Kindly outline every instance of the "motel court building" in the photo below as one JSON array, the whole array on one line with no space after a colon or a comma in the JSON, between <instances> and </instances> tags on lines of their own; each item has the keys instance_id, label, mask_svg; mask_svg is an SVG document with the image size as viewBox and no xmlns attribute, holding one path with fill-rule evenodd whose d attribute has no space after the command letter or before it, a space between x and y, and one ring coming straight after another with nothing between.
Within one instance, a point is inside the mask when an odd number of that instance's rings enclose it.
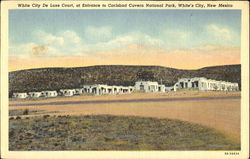
<instances>
[{"instance_id":1,"label":"motel court building","mask_svg":"<svg viewBox=\"0 0 250 159\"><path fill-rule=\"evenodd\" d=\"M178 90L179 89L191 89L189 88L197 89L201 91L238 91L239 89L238 83L235 83L223 81L219 81L205 78L206 77L197 77L193 78L183 78L178 80L178 81L174 86L174 91Z\"/></svg>"},{"instance_id":2,"label":"motel court building","mask_svg":"<svg viewBox=\"0 0 250 159\"><path fill-rule=\"evenodd\" d=\"M29 96L28 95L28 94L24 92L20 92L22 93L13 93L13 98L16 98L23 99Z\"/></svg>"},{"instance_id":3,"label":"motel court building","mask_svg":"<svg viewBox=\"0 0 250 159\"><path fill-rule=\"evenodd\" d=\"M91 85L83 85L83 93L86 94L93 94L97 95L110 94L119 94L132 93L134 91L134 87L132 86L113 86L102 84L95 84Z\"/></svg>"},{"instance_id":4,"label":"motel court building","mask_svg":"<svg viewBox=\"0 0 250 159\"><path fill-rule=\"evenodd\" d=\"M138 81L134 84L136 85L134 86L136 91L148 92L165 92L166 88L165 85L161 85L157 83L159 82L151 81Z\"/></svg>"}]
</instances>

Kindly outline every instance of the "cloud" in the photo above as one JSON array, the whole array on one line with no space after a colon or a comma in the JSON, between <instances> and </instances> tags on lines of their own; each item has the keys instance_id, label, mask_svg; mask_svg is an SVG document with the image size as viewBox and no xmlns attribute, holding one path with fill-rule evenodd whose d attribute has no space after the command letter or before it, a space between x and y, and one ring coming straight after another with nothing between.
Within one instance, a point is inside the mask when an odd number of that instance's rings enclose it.
<instances>
[{"instance_id":1,"label":"cloud","mask_svg":"<svg viewBox=\"0 0 250 159\"><path fill-rule=\"evenodd\" d=\"M132 32L118 36L115 38L106 42L96 43L94 47L93 45L93 48L98 48L98 50L108 50L115 49L127 46L127 45L136 43L139 44L147 45L151 46L158 47L162 46L163 44L162 40L158 39L143 33L139 32Z\"/></svg>"},{"instance_id":2,"label":"cloud","mask_svg":"<svg viewBox=\"0 0 250 159\"><path fill-rule=\"evenodd\" d=\"M206 26L206 28L207 32L211 34L215 39L220 40L227 40L225 41L233 40L234 35L233 31L229 28L224 26L219 26L215 24L210 24Z\"/></svg>"},{"instance_id":3,"label":"cloud","mask_svg":"<svg viewBox=\"0 0 250 159\"><path fill-rule=\"evenodd\" d=\"M68 44L77 44L81 42L82 40L77 34L76 32L69 30L62 31L56 34L51 34L41 30L38 30L33 32L33 41L37 41L35 42L46 45L60 46L61 47Z\"/></svg>"},{"instance_id":4,"label":"cloud","mask_svg":"<svg viewBox=\"0 0 250 159\"><path fill-rule=\"evenodd\" d=\"M190 47L192 44L194 36L191 32L185 30L173 29L167 29L162 32L162 34L164 41L164 48L168 50L184 47Z\"/></svg>"},{"instance_id":5,"label":"cloud","mask_svg":"<svg viewBox=\"0 0 250 159\"><path fill-rule=\"evenodd\" d=\"M161 50L157 48L152 46L136 43L130 43L128 44L123 46L123 47L110 50L103 50L93 51L89 53L89 56L96 57L101 57L114 56L118 57L119 56L133 56L134 58L134 55L139 57L140 56L147 56L157 50Z\"/></svg>"},{"instance_id":6,"label":"cloud","mask_svg":"<svg viewBox=\"0 0 250 159\"><path fill-rule=\"evenodd\" d=\"M19 56L25 57L29 56L29 52L32 50L30 49L36 46L36 43L30 42L32 43L18 44L10 44L9 47L9 55L13 56L17 56L21 57Z\"/></svg>"},{"instance_id":7,"label":"cloud","mask_svg":"<svg viewBox=\"0 0 250 159\"><path fill-rule=\"evenodd\" d=\"M34 31L33 34L33 41L37 41L35 42L46 45L55 44L53 45L58 45L62 46L64 43L64 39L63 37L54 35L41 30L36 30L38 31Z\"/></svg>"},{"instance_id":8,"label":"cloud","mask_svg":"<svg viewBox=\"0 0 250 159\"><path fill-rule=\"evenodd\" d=\"M170 29L166 30L162 33L165 35L165 36L171 39L173 39L178 40L176 39L184 40L188 40L186 39L190 38L191 34L190 32L181 30L174 29L168 30Z\"/></svg>"},{"instance_id":9,"label":"cloud","mask_svg":"<svg viewBox=\"0 0 250 159\"><path fill-rule=\"evenodd\" d=\"M98 40L102 40L108 38L110 38L112 35L112 28L108 26L98 27L93 26L90 26L86 27L85 31L85 35L90 38Z\"/></svg>"},{"instance_id":10,"label":"cloud","mask_svg":"<svg viewBox=\"0 0 250 159\"><path fill-rule=\"evenodd\" d=\"M184 49L201 46L208 45L219 45L224 46L222 45L235 46L240 46L240 33L236 33L233 29L228 26L219 25L215 24L209 24L195 30L189 30L188 27L185 29L174 28L170 28L166 29L161 32L161 38L163 42L164 40L164 45L165 46L161 47L167 50L180 49Z\"/></svg>"},{"instance_id":11,"label":"cloud","mask_svg":"<svg viewBox=\"0 0 250 159\"><path fill-rule=\"evenodd\" d=\"M77 44L81 43L82 39L78 36L76 32L68 30L62 32L61 33L60 31L59 36L63 38L65 42L70 43Z\"/></svg>"},{"instance_id":12,"label":"cloud","mask_svg":"<svg viewBox=\"0 0 250 159\"><path fill-rule=\"evenodd\" d=\"M79 36L76 32L69 30L62 31L55 34L48 33L42 30L38 30L33 32L33 42L29 43L10 45L10 55L22 55L29 56L27 55L33 56L37 55L39 56L43 55L44 56L66 56L73 55L71 56L79 55L83 55L89 52L104 50L109 50L118 49L126 46L130 44L136 44L152 46L156 47L160 47L163 45L163 41L157 38L148 35L141 32L130 32L125 34L119 35L109 40L102 41L98 41L94 43L88 42ZM101 32L105 32L105 34L109 34L107 29L101 29ZM38 50L40 50L39 52L38 54ZM45 48L42 50L40 49Z\"/></svg>"},{"instance_id":13,"label":"cloud","mask_svg":"<svg viewBox=\"0 0 250 159\"><path fill-rule=\"evenodd\" d=\"M112 56L117 56L124 55L129 53L133 53L137 55L144 56L154 56L163 52L169 55L169 52L173 53L177 50L185 50L185 52L194 52L186 55L192 55L196 52L199 52L198 56L206 55L207 56L221 55L222 53L226 56L233 55L231 56L238 55L238 47L233 47L227 46L220 43L217 45L203 45L205 44L193 46L192 40L195 39L198 41L193 32L186 31L175 29L169 29L162 32L164 38L152 36L139 31L130 32L118 35L109 39L102 41L91 42L85 38L81 37L75 32L71 30L67 30L56 32L58 33L53 34L40 30L33 32L33 41L28 43L20 44L10 44L10 56L21 56L25 57L46 56L50 57L55 56L91 56L99 54L99 55L104 56L112 53ZM216 31L218 32L222 32L226 34L231 32L222 28L222 31ZM215 30L219 30L216 26L211 26L208 28L213 28ZM181 55L178 51L178 55L183 56ZM101 31L104 32L105 28ZM114 53L113 50L117 50ZM214 40L215 42L219 41ZM220 41L225 42L221 40Z\"/></svg>"},{"instance_id":14,"label":"cloud","mask_svg":"<svg viewBox=\"0 0 250 159\"><path fill-rule=\"evenodd\" d=\"M235 46L229 46L213 45L204 45L206 46L202 46L191 49L191 50L196 51L202 52L203 54L212 55L218 55L235 56L239 56L240 58L240 48Z\"/></svg>"},{"instance_id":15,"label":"cloud","mask_svg":"<svg viewBox=\"0 0 250 159\"><path fill-rule=\"evenodd\" d=\"M16 56L21 56L25 57L32 56L62 56L78 54L83 52L85 46L82 38L81 38L73 31L67 30L59 32L56 34L51 34L41 30L38 30L33 32L33 42L20 44L10 44L10 46L9 51L11 56L15 55Z\"/></svg>"},{"instance_id":16,"label":"cloud","mask_svg":"<svg viewBox=\"0 0 250 159\"><path fill-rule=\"evenodd\" d=\"M23 58L27 58L39 56L57 56L61 55L59 50L58 49L48 45L35 43L31 42L33 43L28 43L16 45L11 45L9 49L9 56L14 56Z\"/></svg>"}]
</instances>

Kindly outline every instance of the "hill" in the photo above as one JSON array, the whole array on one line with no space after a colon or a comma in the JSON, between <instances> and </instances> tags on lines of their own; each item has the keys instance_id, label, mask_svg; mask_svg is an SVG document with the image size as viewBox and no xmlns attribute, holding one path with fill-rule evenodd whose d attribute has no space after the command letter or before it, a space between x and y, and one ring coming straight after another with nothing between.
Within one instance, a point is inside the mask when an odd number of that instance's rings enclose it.
<instances>
[{"instance_id":1,"label":"hill","mask_svg":"<svg viewBox=\"0 0 250 159\"><path fill-rule=\"evenodd\" d=\"M173 85L179 78L190 77L204 77L217 80L221 80L233 82L237 82L241 87L241 65L230 65L207 67L195 70L187 70L170 68L166 67L156 66L139 66L117 65L101 65L97 66L82 67L68 68L46 68L32 69L17 71L9 72L9 92L10 96L13 92L25 92L47 90L58 90L64 88L77 88L84 84L93 84L98 83L112 85L134 85L135 81L142 79L145 80L154 80L169 86Z\"/></svg>"}]
</instances>

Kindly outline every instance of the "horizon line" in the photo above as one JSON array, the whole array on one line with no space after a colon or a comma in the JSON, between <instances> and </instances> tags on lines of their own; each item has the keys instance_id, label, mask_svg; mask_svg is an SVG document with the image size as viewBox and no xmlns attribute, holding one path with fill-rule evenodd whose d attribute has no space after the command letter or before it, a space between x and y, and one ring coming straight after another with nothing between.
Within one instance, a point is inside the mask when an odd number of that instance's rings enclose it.
<instances>
[{"instance_id":1,"label":"horizon line","mask_svg":"<svg viewBox=\"0 0 250 159\"><path fill-rule=\"evenodd\" d=\"M161 67L173 69L180 70L197 70L210 67L215 67L226 66L241 65L240 63L238 64L234 64L218 65L214 65L206 66L194 69L191 69L177 68L167 66L155 65L128 65L130 64L124 65L119 64L115 65L114 64L108 65L94 65L84 66L68 67L52 67L54 66L48 67L40 67L34 68L22 69L18 70L8 71L9 73L12 72L22 71L29 70L45 69L58 68L79 68L90 67L111 66L130 66L134 67L132 66L145 67Z\"/></svg>"}]
</instances>

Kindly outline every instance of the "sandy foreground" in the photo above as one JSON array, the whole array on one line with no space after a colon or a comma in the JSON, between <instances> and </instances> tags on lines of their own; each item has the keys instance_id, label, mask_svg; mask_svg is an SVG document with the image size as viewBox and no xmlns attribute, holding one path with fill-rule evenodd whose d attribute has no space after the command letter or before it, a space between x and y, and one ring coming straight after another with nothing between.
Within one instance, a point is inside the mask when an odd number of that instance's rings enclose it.
<instances>
[{"instance_id":1,"label":"sandy foreground","mask_svg":"<svg viewBox=\"0 0 250 159\"><path fill-rule=\"evenodd\" d=\"M217 129L229 135L233 138L239 140L240 138L240 99L216 99L216 97L235 97L240 96L240 92L197 92L185 92L163 93L138 93L122 95L89 96L62 97L43 100L29 100L10 101L10 104L39 103L63 101L75 101L84 100L88 101L105 100L118 100L141 99L174 98L213 97L215 99L205 100L176 101L150 102L128 103L116 103L82 104L61 105L29 106L10 106L9 109L23 109L27 108L30 110L34 110L55 111L57 112L50 115L96 115L100 114L119 115L127 115L149 117L164 118L177 119L196 123Z\"/></svg>"}]
</instances>

